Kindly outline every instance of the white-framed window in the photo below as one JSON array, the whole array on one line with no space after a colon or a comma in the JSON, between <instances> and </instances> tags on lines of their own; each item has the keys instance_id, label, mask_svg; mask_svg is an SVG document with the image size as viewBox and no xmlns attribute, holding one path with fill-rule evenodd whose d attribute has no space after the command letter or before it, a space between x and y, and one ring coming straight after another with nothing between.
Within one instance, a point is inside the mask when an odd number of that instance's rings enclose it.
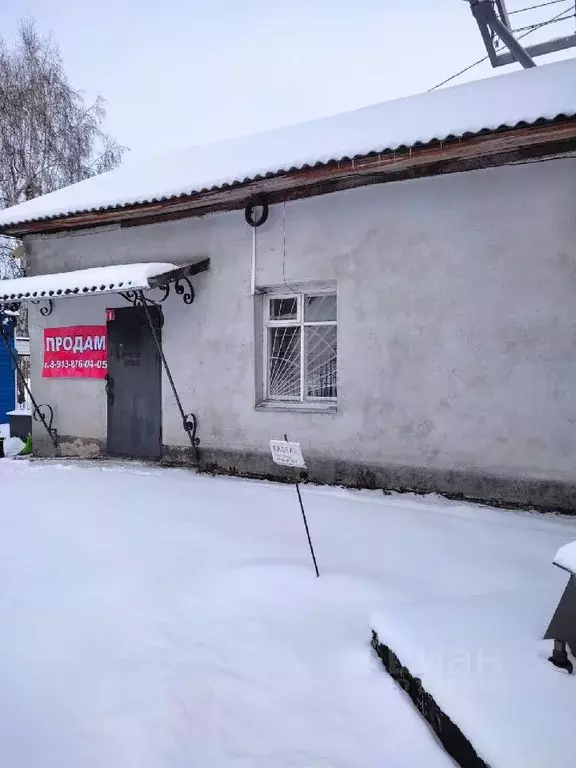
<instances>
[{"instance_id":1,"label":"white-framed window","mask_svg":"<svg viewBox=\"0 0 576 768\"><path fill-rule=\"evenodd\" d=\"M271 401L304 402L335 401L337 397L337 297L335 292L293 292L289 293L266 294L264 298L264 351L265 399Z\"/></svg>"}]
</instances>

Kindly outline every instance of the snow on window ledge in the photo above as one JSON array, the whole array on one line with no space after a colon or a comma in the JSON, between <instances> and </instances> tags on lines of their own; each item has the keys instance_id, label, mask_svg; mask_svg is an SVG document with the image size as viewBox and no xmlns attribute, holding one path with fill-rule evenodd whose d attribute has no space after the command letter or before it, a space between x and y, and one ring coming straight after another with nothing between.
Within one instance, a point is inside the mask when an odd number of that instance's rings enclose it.
<instances>
[{"instance_id":1,"label":"snow on window ledge","mask_svg":"<svg viewBox=\"0 0 576 768\"><path fill-rule=\"evenodd\" d=\"M338 410L336 402L320 403L322 402L294 402L272 401L265 401L254 406L256 411L274 411L310 413L336 413Z\"/></svg>"}]
</instances>

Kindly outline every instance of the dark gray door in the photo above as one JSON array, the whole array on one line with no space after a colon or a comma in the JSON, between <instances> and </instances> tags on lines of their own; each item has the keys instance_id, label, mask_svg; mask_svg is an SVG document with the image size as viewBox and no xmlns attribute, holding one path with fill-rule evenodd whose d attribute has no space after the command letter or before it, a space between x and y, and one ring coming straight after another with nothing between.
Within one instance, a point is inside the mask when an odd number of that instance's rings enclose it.
<instances>
[{"instance_id":1,"label":"dark gray door","mask_svg":"<svg viewBox=\"0 0 576 768\"><path fill-rule=\"evenodd\" d=\"M109 454L157 459L161 454L161 361L143 307L130 307L114 310L114 319L107 321L108 345L108 366L106 388L108 405L107 426L107 448ZM161 338L161 311L155 307L149 307L159 340Z\"/></svg>"}]
</instances>

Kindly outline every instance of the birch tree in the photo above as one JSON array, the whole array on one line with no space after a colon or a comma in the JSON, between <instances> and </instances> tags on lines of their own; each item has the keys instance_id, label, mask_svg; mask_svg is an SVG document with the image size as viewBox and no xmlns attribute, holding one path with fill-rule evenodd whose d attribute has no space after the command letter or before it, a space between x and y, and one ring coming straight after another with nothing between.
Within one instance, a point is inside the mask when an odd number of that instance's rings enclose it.
<instances>
[{"instance_id":1,"label":"birch tree","mask_svg":"<svg viewBox=\"0 0 576 768\"><path fill-rule=\"evenodd\" d=\"M51 38L38 32L33 20L21 21L13 46L0 37L0 209L14 205L113 168L119 163L125 150L103 130L102 125L106 115L105 102L100 95L90 104L86 103L83 93L72 86L65 71L59 48ZM0 238L0 278L23 274L22 260L13 259L11 255L17 243L7 238Z\"/></svg>"}]
</instances>

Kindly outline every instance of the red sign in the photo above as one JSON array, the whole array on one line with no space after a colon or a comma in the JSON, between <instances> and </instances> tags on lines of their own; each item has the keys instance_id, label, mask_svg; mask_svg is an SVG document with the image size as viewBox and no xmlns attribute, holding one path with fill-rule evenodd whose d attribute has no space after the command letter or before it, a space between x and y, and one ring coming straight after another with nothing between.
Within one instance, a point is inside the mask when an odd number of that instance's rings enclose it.
<instances>
[{"instance_id":1,"label":"red sign","mask_svg":"<svg viewBox=\"0 0 576 768\"><path fill-rule=\"evenodd\" d=\"M58 328L44 328L44 359L42 376L60 378L104 378L107 370L107 349L106 326L74 326Z\"/></svg>"}]
</instances>

